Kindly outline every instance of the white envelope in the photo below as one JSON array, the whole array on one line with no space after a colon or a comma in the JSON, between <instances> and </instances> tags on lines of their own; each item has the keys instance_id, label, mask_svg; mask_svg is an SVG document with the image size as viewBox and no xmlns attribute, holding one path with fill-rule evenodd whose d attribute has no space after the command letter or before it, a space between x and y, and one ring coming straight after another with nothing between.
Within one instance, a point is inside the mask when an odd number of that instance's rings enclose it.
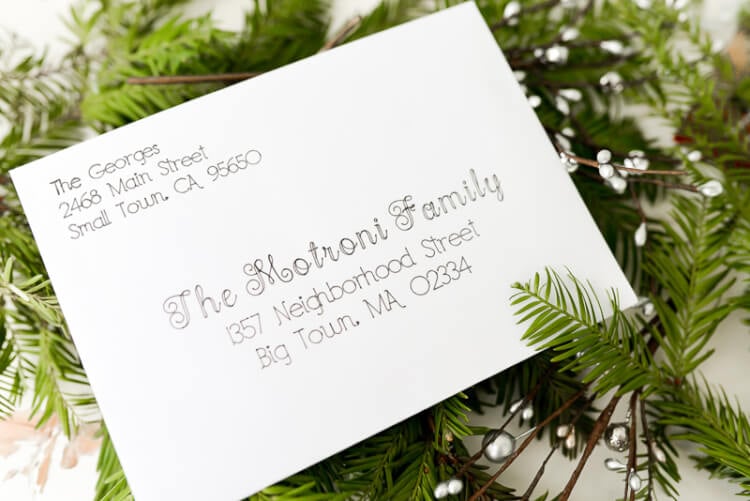
<instances>
[{"instance_id":1,"label":"white envelope","mask_svg":"<svg viewBox=\"0 0 750 501\"><path fill-rule=\"evenodd\" d=\"M570 269L601 292L615 286L625 307L636 300L474 3L466 3L320 54L149 117L17 169L12 176L136 500L229 500L246 496L311 465L530 356L509 304L512 282L527 280L546 266Z\"/></svg>"}]
</instances>

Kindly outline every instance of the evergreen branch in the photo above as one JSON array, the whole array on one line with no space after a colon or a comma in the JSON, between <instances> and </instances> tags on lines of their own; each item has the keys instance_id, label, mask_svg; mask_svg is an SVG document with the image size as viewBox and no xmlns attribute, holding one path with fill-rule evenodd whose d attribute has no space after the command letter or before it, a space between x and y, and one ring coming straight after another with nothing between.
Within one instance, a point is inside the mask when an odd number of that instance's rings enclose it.
<instances>
[{"instance_id":1,"label":"evergreen branch","mask_svg":"<svg viewBox=\"0 0 750 501\"><path fill-rule=\"evenodd\" d=\"M34 395L31 406L33 415L38 415L40 425L55 415L59 418L62 429L68 437L72 436L80 419L92 420L99 418L98 409L79 358L69 337L62 327L34 325L38 312L16 302L16 310L7 315L11 320L10 338L12 342L22 370L22 376L33 381Z\"/></svg>"},{"instance_id":2,"label":"evergreen branch","mask_svg":"<svg viewBox=\"0 0 750 501\"><path fill-rule=\"evenodd\" d=\"M219 82L223 83L240 82L257 76L264 73L257 71L246 72L236 73L222 73L211 75L181 75L134 77L129 78L124 82L131 85L163 85L186 84L209 83ZM362 17L358 16L344 25L344 27L322 46L319 52L324 52L333 48L339 45L354 32L362 21Z\"/></svg>"},{"instance_id":3,"label":"evergreen branch","mask_svg":"<svg viewBox=\"0 0 750 501\"><path fill-rule=\"evenodd\" d=\"M617 296L610 297L610 306L613 312L611 318L598 324L598 318L604 318L604 310L591 286L584 284L569 273L567 278L572 290L555 271L546 268L544 282L538 272L530 283L512 285L518 291L512 297L511 305L517 307L515 314L520 317L519 323L530 321L522 338L539 349L550 349L560 353L551 360L566 363L561 369L578 372L589 370L582 380L586 382L595 382L593 389L596 393L604 393L616 387L619 395L641 387L647 395L660 381L660 374L654 369L652 355L643 337L630 320L619 310Z\"/></svg>"},{"instance_id":4,"label":"evergreen branch","mask_svg":"<svg viewBox=\"0 0 750 501\"><path fill-rule=\"evenodd\" d=\"M71 436L77 426L78 419L73 410L90 411L96 407L84 372L72 342L64 329L62 316L55 296L45 294L50 290L49 282L41 275L19 280L14 270L15 259L11 256L4 262L4 270L0 277L0 299L5 306L0 310L3 314L7 345L4 351L13 353L7 357L17 359L17 371L10 376L14 382L24 377L32 378L34 383L34 397L32 401L32 415L38 415L40 425L56 414L66 435ZM12 401L19 392L20 384L13 384L5 388L11 392L4 395L5 401Z\"/></svg>"},{"instance_id":5,"label":"evergreen branch","mask_svg":"<svg viewBox=\"0 0 750 501\"><path fill-rule=\"evenodd\" d=\"M27 93L20 93L15 97L16 103L4 103L8 106L3 107L3 97L0 91L0 113L4 113L11 122L8 132L0 139L0 174L6 173L11 169L77 143L85 138L86 132L76 116L80 94L75 93L76 87L81 83L72 78L67 83L68 87L47 86L43 83L36 82ZM2 181L4 187L10 185L9 181ZM57 85L64 86L66 82L62 81Z\"/></svg>"},{"instance_id":6,"label":"evergreen branch","mask_svg":"<svg viewBox=\"0 0 750 501\"><path fill-rule=\"evenodd\" d=\"M662 424L680 427L672 435L672 439L687 440L700 446L700 451L714 462L707 462L695 457L697 466L709 469L715 475L737 482L743 490L740 494L750 497L750 422L747 415L739 405L734 405L722 389L719 393L713 392L706 382L702 391L695 382L683 384L673 397L654 402L660 413L659 419Z\"/></svg>"},{"instance_id":7,"label":"evergreen branch","mask_svg":"<svg viewBox=\"0 0 750 501\"><path fill-rule=\"evenodd\" d=\"M413 19L429 12L421 0L386 0L379 3L368 13L362 16L356 30L350 35L349 40L359 39Z\"/></svg>"},{"instance_id":8,"label":"evergreen branch","mask_svg":"<svg viewBox=\"0 0 750 501\"><path fill-rule=\"evenodd\" d=\"M365 447L357 448L357 455L347 461L347 470L343 470L343 478L351 477L351 480L339 481L339 486L343 489L361 493L365 499L376 499L392 489L394 480L398 476L394 472L394 467L404 455L414 458L419 452L408 444L408 425L402 423L383 433L367 441L366 447L371 450L364 456Z\"/></svg>"},{"instance_id":9,"label":"evergreen branch","mask_svg":"<svg viewBox=\"0 0 750 501\"><path fill-rule=\"evenodd\" d=\"M57 327L62 324L62 315L56 297L44 293L50 290L49 282L41 275L36 275L29 278L20 278L14 272L15 257L11 255L4 262L0 261L3 270L0 274L0 298L7 303L12 303L19 307L23 306L33 310L41 319Z\"/></svg>"},{"instance_id":10,"label":"evergreen branch","mask_svg":"<svg viewBox=\"0 0 750 501\"><path fill-rule=\"evenodd\" d=\"M117 456L106 426L102 423L101 432L102 438L97 465L97 469L99 476L96 485L94 501L133 501L134 499Z\"/></svg>"},{"instance_id":11,"label":"evergreen branch","mask_svg":"<svg viewBox=\"0 0 750 501\"><path fill-rule=\"evenodd\" d=\"M115 63L103 69L99 77L101 88L100 92L87 94L81 105L81 111L84 119L102 129L108 126L118 126L166 109L217 88L211 84L200 85L140 86L122 85L129 78L137 78L158 75L165 76L185 73L185 68L189 68L191 74L204 74L223 73L230 69L232 37L214 27L209 17L183 21L173 16L158 31L140 35L133 52L119 53L118 38L108 48Z\"/></svg>"},{"instance_id":12,"label":"evergreen branch","mask_svg":"<svg viewBox=\"0 0 750 501\"><path fill-rule=\"evenodd\" d=\"M328 2L324 0L277 0L263 4L255 0L253 9L246 17L245 27L240 34L239 42L234 48L235 53L230 56L234 61L250 70L267 71L317 53L325 43L329 27Z\"/></svg>"},{"instance_id":13,"label":"evergreen branch","mask_svg":"<svg viewBox=\"0 0 750 501\"><path fill-rule=\"evenodd\" d=\"M17 356L13 344L9 338L5 323L6 317L2 308L0 308L0 419L7 417L12 413L22 394L21 374L16 362Z\"/></svg>"},{"instance_id":14,"label":"evergreen branch","mask_svg":"<svg viewBox=\"0 0 750 501\"><path fill-rule=\"evenodd\" d=\"M435 450L448 453L447 448L454 440L462 440L466 437L472 434L472 432L468 425L468 419L467 414L471 409L463 402L468 398L462 392L441 402L433 407L431 413L432 417L433 439Z\"/></svg>"},{"instance_id":15,"label":"evergreen branch","mask_svg":"<svg viewBox=\"0 0 750 501\"><path fill-rule=\"evenodd\" d=\"M247 498L247 501L296 501L302 499L314 501L347 501L358 494L355 492L348 492L344 490L338 490L324 491L320 489L320 472L316 472L314 467L294 475Z\"/></svg>"},{"instance_id":16,"label":"evergreen branch","mask_svg":"<svg viewBox=\"0 0 750 501\"><path fill-rule=\"evenodd\" d=\"M366 499L393 498L398 491L403 495L404 484L400 485L401 492L396 489L397 484L405 473L404 471L407 466L418 461L423 454L425 441L422 437L416 422L411 420L399 424L355 446L341 455L341 460L344 464L336 483L338 491L358 493Z\"/></svg>"},{"instance_id":17,"label":"evergreen branch","mask_svg":"<svg viewBox=\"0 0 750 501\"><path fill-rule=\"evenodd\" d=\"M435 468L433 451L429 444L425 444L419 460L415 461L408 467L395 485L393 490L394 499L402 499L412 501L431 499L434 487L437 483L434 474Z\"/></svg>"},{"instance_id":18,"label":"evergreen branch","mask_svg":"<svg viewBox=\"0 0 750 501\"><path fill-rule=\"evenodd\" d=\"M345 492L352 496L364 499L410 499L414 496L419 499L418 492L430 492L436 482L435 455L439 454L448 455L451 444L473 433L466 425L468 408L464 403L466 397L459 394L435 406L429 412L400 423L377 435L320 464L335 463L337 467L331 490L340 493ZM428 469L429 475L414 479L412 466L417 463ZM432 451L428 459L427 451Z\"/></svg>"},{"instance_id":19,"label":"evergreen branch","mask_svg":"<svg viewBox=\"0 0 750 501\"><path fill-rule=\"evenodd\" d=\"M213 83L217 82L224 83L238 82L253 78L264 72L240 72L238 73L230 73L195 75L182 75L131 77L127 78L126 83L133 85L165 85L184 84ZM362 18L358 16L351 20L321 48L319 52L323 52L331 49L339 45L356 30L357 26L361 23Z\"/></svg>"},{"instance_id":20,"label":"evergreen branch","mask_svg":"<svg viewBox=\"0 0 750 501\"><path fill-rule=\"evenodd\" d=\"M730 232L726 227L724 214L714 211L705 199L696 200L683 197L675 197L672 214L676 228L671 225L663 225L663 232L654 236L652 251L645 266L661 285L674 306L669 305L662 297L653 297L653 303L663 323L663 334L655 333L666 356L671 377L678 383L710 355L712 351L704 351L705 346L721 321L731 312L734 306L731 302L719 302L735 281L729 275L723 257Z\"/></svg>"},{"instance_id":21,"label":"evergreen branch","mask_svg":"<svg viewBox=\"0 0 750 501\"><path fill-rule=\"evenodd\" d=\"M81 141L85 134L78 118L78 107L88 73L88 60L76 51L65 54L58 63L50 65L44 56L37 56L23 48L13 51L11 43L11 51L0 50L0 115L8 124L8 129L0 139L0 175L11 169ZM3 179L0 185L10 185L9 181Z\"/></svg>"}]
</instances>

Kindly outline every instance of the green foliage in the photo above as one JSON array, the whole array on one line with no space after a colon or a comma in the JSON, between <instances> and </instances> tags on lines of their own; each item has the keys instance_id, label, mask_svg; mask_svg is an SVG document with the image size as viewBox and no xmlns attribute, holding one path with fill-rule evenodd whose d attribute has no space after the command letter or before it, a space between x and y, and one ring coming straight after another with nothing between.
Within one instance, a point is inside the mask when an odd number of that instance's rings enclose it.
<instances>
[{"instance_id":1,"label":"green foliage","mask_svg":"<svg viewBox=\"0 0 750 501\"><path fill-rule=\"evenodd\" d=\"M200 73L211 73L225 71L231 58L229 35L214 28L209 16L196 19L181 20L177 17L171 17L163 23L158 31L144 33L130 44L135 46L129 52L119 53L117 47L113 47L113 60L102 69L99 77L101 88L100 92L88 94L82 104L81 109L84 119L93 123L100 129L120 126L168 108L218 88L216 84L193 85L139 86L125 84L126 78L153 75L175 75L188 69Z\"/></svg>"},{"instance_id":2,"label":"green foliage","mask_svg":"<svg viewBox=\"0 0 750 501\"><path fill-rule=\"evenodd\" d=\"M383 2L379 4L368 14L363 17L356 30L349 39L352 40L364 37L393 26L397 25L414 18L429 11L424 6L424 2L417 0L398 0L389 2Z\"/></svg>"},{"instance_id":3,"label":"green foliage","mask_svg":"<svg viewBox=\"0 0 750 501\"><path fill-rule=\"evenodd\" d=\"M457 395L414 417L392 427L311 468L249 498L253 500L277 499L298 499L339 500L356 498L361 499L431 499L434 487L444 474L455 471L450 465L437 461L441 454L449 458L454 443L473 433L467 426L465 397ZM508 489L498 485L495 492L507 496ZM482 472L477 470L475 476L478 480L482 477Z\"/></svg>"},{"instance_id":4,"label":"green foliage","mask_svg":"<svg viewBox=\"0 0 750 501\"><path fill-rule=\"evenodd\" d=\"M110 437L104 424L101 429L102 441L97 466L99 476L96 486L95 500L99 501L131 501L134 499L132 495Z\"/></svg>"},{"instance_id":5,"label":"green foliage","mask_svg":"<svg viewBox=\"0 0 750 501\"><path fill-rule=\"evenodd\" d=\"M342 490L352 492L361 492L365 496L376 499L380 496L385 497L386 493L393 490L405 468L421 459L425 446L425 442L418 439L420 434L419 429L414 427L411 423L407 422L399 424L345 453L343 476L346 480L340 483Z\"/></svg>"},{"instance_id":6,"label":"green foliage","mask_svg":"<svg viewBox=\"0 0 750 501\"><path fill-rule=\"evenodd\" d=\"M324 0L276 0L264 2L265 8L261 7L259 0L255 0L253 10L247 16L244 30L240 34L239 42L236 48L237 53L230 56L234 62L233 71L267 71L314 54L321 49L325 42L328 28L328 2Z\"/></svg>"},{"instance_id":7,"label":"green foliage","mask_svg":"<svg viewBox=\"0 0 750 501\"><path fill-rule=\"evenodd\" d=\"M6 323L6 315L2 311L3 315L0 319L0 417L8 416L14 409L21 394L21 378L20 371L14 369L14 364L16 361L16 353L11 340L8 336Z\"/></svg>"},{"instance_id":8,"label":"green foliage","mask_svg":"<svg viewBox=\"0 0 750 501\"><path fill-rule=\"evenodd\" d=\"M209 15L184 20L165 5L161 15L136 3L111 3L107 13L111 28L106 31L111 57L106 66L102 67L99 77L100 92L88 94L82 104L82 112L86 120L92 122L101 130L123 125L220 88L222 83L207 83L199 85L174 84L154 86L127 85L128 78L156 75L213 74L233 72L261 72L273 69L314 54L323 47L328 29L327 2L320 0L278 0L261 3L256 0L254 9L247 14L244 29L239 33L230 33L216 28Z\"/></svg>"},{"instance_id":9,"label":"green foliage","mask_svg":"<svg viewBox=\"0 0 750 501\"><path fill-rule=\"evenodd\" d=\"M84 138L84 131L77 119L77 106L84 77L73 66L78 58L74 57L58 66L50 66L43 57L37 57L32 54L24 54L24 49L13 50L12 46L5 50L0 47L0 65L11 65L0 71L0 117L8 123L9 130L0 140L0 174L6 173L13 168L79 142ZM18 51L23 55L18 63L12 64L13 56L19 57Z\"/></svg>"},{"instance_id":10,"label":"green foliage","mask_svg":"<svg viewBox=\"0 0 750 501\"><path fill-rule=\"evenodd\" d=\"M662 330L653 330L666 357L669 375L679 381L698 367L712 352L703 350L719 324L734 308L733 303L722 300L734 281L729 275L730 270L726 263L726 249L731 229L727 227L726 212L712 208L708 201L676 196L673 201L672 224L662 224L663 233L655 236L653 240L653 248L646 266L662 289L664 294L652 298L663 326Z\"/></svg>"},{"instance_id":11,"label":"green foliage","mask_svg":"<svg viewBox=\"0 0 750 501\"><path fill-rule=\"evenodd\" d=\"M537 273L531 282L512 286L518 291L513 295L511 304L516 307L515 314L520 317L519 323L530 322L523 338L539 349L549 349L558 353L551 361L561 363L561 370L569 370L578 373L589 370L582 378L582 382L593 382L592 390L600 394L617 388L620 395L640 388L647 395L659 385L661 377L655 369L653 358L648 345L633 320L621 311L615 294L611 295L608 310L604 309L591 285L581 281L568 272L567 282L554 270L547 269L544 275ZM600 320L611 314L607 320Z\"/></svg>"},{"instance_id":12,"label":"green foliage","mask_svg":"<svg viewBox=\"0 0 750 501\"><path fill-rule=\"evenodd\" d=\"M74 408L80 407L81 412L95 410L95 404L78 356L65 328L57 300L51 293L48 281L41 275L23 279L21 274L14 273L14 257L5 259L3 272L0 278L0 294L6 306L3 311L5 345L2 360L8 360L3 378L14 383L8 387L11 391L6 398L6 402L13 402L20 393L21 381L27 379L33 381L34 397L32 404L32 414L38 416L40 424L57 415L65 435L70 436L78 423Z\"/></svg>"},{"instance_id":13,"label":"green foliage","mask_svg":"<svg viewBox=\"0 0 750 501\"><path fill-rule=\"evenodd\" d=\"M698 445L700 452L706 456L695 456L697 464L722 478L727 478L741 485L743 496L750 496L750 422L745 412L727 396L723 390L716 392L710 389L707 384L702 391L694 381L681 387L674 398L657 401L654 405L659 409L661 423L675 427L671 438L677 440L687 440Z\"/></svg>"}]
</instances>

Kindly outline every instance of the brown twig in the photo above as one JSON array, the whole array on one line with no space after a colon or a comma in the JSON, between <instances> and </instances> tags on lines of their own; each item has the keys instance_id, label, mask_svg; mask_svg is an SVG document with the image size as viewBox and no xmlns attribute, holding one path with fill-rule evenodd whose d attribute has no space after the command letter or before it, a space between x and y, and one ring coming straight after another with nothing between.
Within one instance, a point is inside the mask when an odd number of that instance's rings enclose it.
<instances>
[{"instance_id":1,"label":"brown twig","mask_svg":"<svg viewBox=\"0 0 750 501\"><path fill-rule=\"evenodd\" d=\"M542 44L519 47L509 49L505 51L506 57L510 57L534 52L535 50L539 49L543 50L558 45L563 45L569 49L580 48L596 48L603 42L617 40L626 41L631 37L626 35L604 39L572 40L560 44L562 32L550 41ZM637 35L634 32L631 36Z\"/></svg>"},{"instance_id":2,"label":"brown twig","mask_svg":"<svg viewBox=\"0 0 750 501\"><path fill-rule=\"evenodd\" d=\"M208 74L200 75L183 75L161 76L131 77L126 80L126 84L139 85L157 85L190 84L222 82L228 83L246 80L260 75L263 72L241 72L237 73Z\"/></svg>"},{"instance_id":3,"label":"brown twig","mask_svg":"<svg viewBox=\"0 0 750 501\"><path fill-rule=\"evenodd\" d=\"M546 466L552 456L556 451L559 447L559 439L550 449L547 455L544 459L541 465L532 481L522 496L519 501L528 501L530 497L537 485L545 471Z\"/></svg>"},{"instance_id":4,"label":"brown twig","mask_svg":"<svg viewBox=\"0 0 750 501\"><path fill-rule=\"evenodd\" d=\"M620 399L620 396L616 395L612 397L609 403L601 413L594 425L591 435L590 435L580 460L565 487L557 499L559 501L567 501L570 497L571 493L577 482L583 469L599 439L605 430Z\"/></svg>"},{"instance_id":5,"label":"brown twig","mask_svg":"<svg viewBox=\"0 0 750 501\"><path fill-rule=\"evenodd\" d=\"M595 423L578 464L565 487L556 501L567 501L596 445L604 432L621 397L615 394L607 405L601 412ZM503 463L496 473L492 475L480 489L470 497L468 501L479 501L487 490L522 452L544 427L561 414L583 395L592 382L589 382L578 392L533 429L530 434ZM545 467L555 448L553 447L534 478L532 484L520 500L527 500L543 473ZM639 334L644 335L652 329L657 328L661 322L657 315L645 326L640 330ZM653 355L659 346L658 337L652 336L647 345L649 352ZM631 440L636 440L633 418L634 411L631 410ZM634 401L640 393L640 390L636 390L631 397L631 409ZM594 394L589 399L589 403L594 399ZM479 453L473 457L479 457L482 453ZM635 459L635 452L630 455Z\"/></svg>"},{"instance_id":6,"label":"brown twig","mask_svg":"<svg viewBox=\"0 0 750 501\"><path fill-rule=\"evenodd\" d=\"M586 404L579 409L570 421L568 435L565 437L560 438L551 446L550 450L541 465L535 476L527 489L520 499L519 501L528 501L541 478L545 470L546 465L554 453L567 438L575 430L574 425L583 414L592 401L596 398L596 394L592 394L589 398Z\"/></svg>"},{"instance_id":7,"label":"brown twig","mask_svg":"<svg viewBox=\"0 0 750 501\"><path fill-rule=\"evenodd\" d=\"M576 132L581 137L568 135L564 134L561 130L557 130L544 126L545 131L552 137L557 134L593 150L600 150L606 147L596 143L583 126L581 122L572 113L569 117L572 125L576 128ZM668 157L668 156L655 153L648 153L647 158L651 161L660 163L676 165L682 163L679 159ZM627 157L631 154L609 148L613 156L618 157Z\"/></svg>"},{"instance_id":8,"label":"brown twig","mask_svg":"<svg viewBox=\"0 0 750 501\"><path fill-rule=\"evenodd\" d=\"M567 501L580 476L582 471L599 439L607 427L621 396L615 395L598 417L580 460L564 489L556 501ZM635 451L636 432L635 427L635 406L641 390L635 390L631 396L630 405L631 426L630 431L630 449L628 461L628 472L633 469L636 456ZM641 413L644 429L647 437L649 458L649 497L652 490L651 478L652 466L652 456L650 436L646 421L645 408L641 401ZM521 501L526 501L544 471L544 467L554 451L554 447L545 459L541 467ZM649 323L640 330L639 334L644 335L652 329L657 328L662 323L657 315ZM653 335L648 343L649 352L653 355L659 346L658 339ZM626 477L626 490L629 485ZM631 492L631 501L635 493ZM499 474L490 479L495 480ZM471 497L470 501L475 500ZM593 400L594 395L590 398Z\"/></svg>"},{"instance_id":9,"label":"brown twig","mask_svg":"<svg viewBox=\"0 0 750 501\"><path fill-rule=\"evenodd\" d=\"M640 401L640 414L642 423L642 427L646 438L647 458L647 472L648 476L647 483L647 494L645 498L647 500L651 500L653 492L653 465L654 455L652 449L653 443L648 425L645 407L645 401Z\"/></svg>"},{"instance_id":10,"label":"brown twig","mask_svg":"<svg viewBox=\"0 0 750 501\"><path fill-rule=\"evenodd\" d=\"M638 213L641 221L643 223L647 222L647 218L643 209L640 199L637 194L633 184L632 183L628 183L629 188L633 202Z\"/></svg>"},{"instance_id":11,"label":"brown twig","mask_svg":"<svg viewBox=\"0 0 750 501\"><path fill-rule=\"evenodd\" d=\"M586 69L605 68L617 65L637 57L638 53L628 53L602 59L590 60L582 60L562 65L558 67L567 71L574 69ZM544 79L535 74L535 82L545 86L554 88L571 87L598 87L587 81L573 82L556 82ZM514 70L539 66L543 66L549 68L544 61L536 58L532 59L518 59L509 59L509 64ZM627 80L622 81L623 87L633 87L641 84L647 81L656 79L656 75L650 75L639 79Z\"/></svg>"},{"instance_id":12,"label":"brown twig","mask_svg":"<svg viewBox=\"0 0 750 501\"><path fill-rule=\"evenodd\" d=\"M507 53L515 55L519 54L532 53L538 49L546 49L558 45L563 45L570 49L597 48L604 42L615 41L626 41L639 35L638 33L632 33L617 37L613 37L604 39L598 39L576 40L560 43L560 35L551 41L537 45L520 47L507 51Z\"/></svg>"},{"instance_id":13,"label":"brown twig","mask_svg":"<svg viewBox=\"0 0 750 501\"><path fill-rule=\"evenodd\" d=\"M637 438L636 421L635 414L639 391L635 390L631 395L629 406L629 442L628 457L626 469L624 500L628 498L628 491L630 491L630 501L634 501L635 490L630 488L629 482L631 474L635 474L636 452Z\"/></svg>"},{"instance_id":14,"label":"brown twig","mask_svg":"<svg viewBox=\"0 0 750 501\"><path fill-rule=\"evenodd\" d=\"M224 83L230 83L243 81L257 76L265 72L240 72L236 73L229 73L194 75L176 75L137 77L131 77L126 80L126 84L137 85L163 85L186 84L213 83L219 82ZM362 20L362 16L356 16L349 21L329 40L322 46L319 52L323 52L331 49L339 45L356 30Z\"/></svg>"},{"instance_id":15,"label":"brown twig","mask_svg":"<svg viewBox=\"0 0 750 501\"><path fill-rule=\"evenodd\" d=\"M577 138L577 141L592 149L602 149L588 132L584 124L574 115L570 115L570 121L575 127L577 131L582 137L583 140ZM681 160L654 152L651 152L647 155L649 160L662 163L676 165L681 163ZM626 157L630 155L615 150L611 150L614 156Z\"/></svg>"},{"instance_id":16,"label":"brown twig","mask_svg":"<svg viewBox=\"0 0 750 501\"><path fill-rule=\"evenodd\" d=\"M661 186L672 189L679 189L694 192L698 192L700 191L698 187L694 185L685 184L681 183L672 183L657 179L634 178L630 178L629 181L635 183L640 183L653 184ZM655 171L642 171L645 172L649 172L653 173Z\"/></svg>"},{"instance_id":17,"label":"brown twig","mask_svg":"<svg viewBox=\"0 0 750 501\"><path fill-rule=\"evenodd\" d=\"M527 403L531 402L540 389L542 385L557 366L556 364L551 364L549 368L548 368L531 391L526 395L521 403L515 411L510 413L508 417L496 432L501 433ZM455 476L458 477L465 473L469 467L481 458L489 444L485 444L472 456L469 458L457 472Z\"/></svg>"},{"instance_id":18,"label":"brown twig","mask_svg":"<svg viewBox=\"0 0 750 501\"><path fill-rule=\"evenodd\" d=\"M629 168L619 164L612 163L611 165L617 170L640 174L653 175L680 176L688 174L688 172L681 170L642 170L634 168ZM597 161L576 155L563 149L560 145L556 145L559 152L564 154L580 164L590 167L598 169L599 165Z\"/></svg>"},{"instance_id":19,"label":"brown twig","mask_svg":"<svg viewBox=\"0 0 750 501\"><path fill-rule=\"evenodd\" d=\"M502 474L536 437L541 430L571 406L583 395L589 386L587 383L583 388L570 398L557 409L535 427L521 445L517 447L515 451L508 457L495 474L493 474L479 490L470 497L468 501L477 501L497 479Z\"/></svg>"},{"instance_id":20,"label":"brown twig","mask_svg":"<svg viewBox=\"0 0 750 501\"><path fill-rule=\"evenodd\" d=\"M545 79L540 77L535 72L534 77L526 81L531 85L537 84L552 89L577 88L588 88L601 90L602 86L598 83L591 83L591 81L563 81L559 82ZM622 89L636 87L650 81L658 79L656 73L643 77L630 80L623 80L619 83ZM561 66L565 71L586 68L603 67L608 65L611 61L601 61L595 64L591 63L569 65ZM514 70L537 66L539 63L534 61L516 63L514 62L508 62Z\"/></svg>"},{"instance_id":21,"label":"brown twig","mask_svg":"<svg viewBox=\"0 0 750 501\"><path fill-rule=\"evenodd\" d=\"M362 21L362 16L357 15L349 21L327 42L322 47L319 52L323 52L332 48L340 44L354 32L358 28Z\"/></svg>"}]
</instances>

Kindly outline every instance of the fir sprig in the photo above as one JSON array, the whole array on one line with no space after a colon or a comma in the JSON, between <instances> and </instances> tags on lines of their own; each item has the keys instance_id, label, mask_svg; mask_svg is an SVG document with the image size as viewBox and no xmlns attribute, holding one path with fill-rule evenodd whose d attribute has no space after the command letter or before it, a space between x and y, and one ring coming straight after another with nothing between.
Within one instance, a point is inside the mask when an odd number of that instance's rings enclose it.
<instances>
[{"instance_id":1,"label":"fir sprig","mask_svg":"<svg viewBox=\"0 0 750 501\"><path fill-rule=\"evenodd\" d=\"M543 275L537 273L529 283L513 285L517 292L513 295L511 303L515 307L521 323L531 322L522 338L540 349L550 349L558 353L551 361L561 363L561 370L579 371L591 370L582 378L583 382L594 381L593 390L598 393L605 393L617 387L619 395L640 388L646 395L658 386L661 378L659 372L655 370L651 351L635 322L622 312L616 295L610 295L607 311L602 304L590 284L583 283L570 273L564 278L555 271L547 269Z\"/></svg>"},{"instance_id":2,"label":"fir sprig","mask_svg":"<svg viewBox=\"0 0 750 501\"><path fill-rule=\"evenodd\" d=\"M746 414L738 403L732 401L723 389L713 390L705 381L701 386L691 377L691 381L684 384L673 398L656 401L655 406L659 411L661 424L677 427L671 436L672 440L687 440L698 445L701 453L706 456L695 456L697 464L722 478L728 478L740 485L743 496L750 496L750 422Z\"/></svg>"},{"instance_id":3,"label":"fir sprig","mask_svg":"<svg viewBox=\"0 0 750 501\"><path fill-rule=\"evenodd\" d=\"M99 501L132 501L133 497L111 440L105 425L102 425L101 431L102 441L100 448L97 466L99 477L96 484L95 500Z\"/></svg>"},{"instance_id":4,"label":"fir sprig","mask_svg":"<svg viewBox=\"0 0 750 501\"><path fill-rule=\"evenodd\" d=\"M693 372L712 352L704 349L717 327L735 307L731 301L723 301L725 295L735 281L730 275L726 260L726 250L731 229L727 227L726 212L713 210L707 201L675 196L673 203L673 223L662 225L663 233L655 235L653 250L645 266L653 276L665 295L656 295L652 299L664 328L654 331L667 359L670 376L678 383L687 375Z\"/></svg>"}]
</instances>

